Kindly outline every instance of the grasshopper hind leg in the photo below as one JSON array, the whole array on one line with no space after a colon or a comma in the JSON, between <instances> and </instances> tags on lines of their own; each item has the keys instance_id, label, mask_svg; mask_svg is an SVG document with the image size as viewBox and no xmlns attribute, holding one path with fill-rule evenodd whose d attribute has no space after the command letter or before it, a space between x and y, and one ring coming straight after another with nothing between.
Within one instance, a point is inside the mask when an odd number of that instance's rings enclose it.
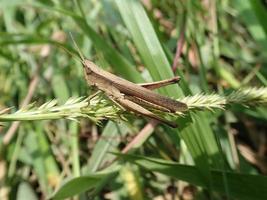
<instances>
[{"instance_id":1,"label":"grasshopper hind leg","mask_svg":"<svg viewBox=\"0 0 267 200\"><path fill-rule=\"evenodd\" d=\"M181 77L178 76L168 79L163 80L150 83L142 83L137 85L139 85L150 90L158 89L159 88L173 84L175 84L179 82L180 80L180 78Z\"/></svg>"},{"instance_id":2,"label":"grasshopper hind leg","mask_svg":"<svg viewBox=\"0 0 267 200\"><path fill-rule=\"evenodd\" d=\"M127 99L122 98L118 98L115 100L116 99L112 99L117 102L119 104L126 109L145 116L156 120L158 121L166 124L173 128L176 128L177 126L177 124L171 121L166 120L166 119L159 117L150 111L139 105Z\"/></svg>"}]
</instances>

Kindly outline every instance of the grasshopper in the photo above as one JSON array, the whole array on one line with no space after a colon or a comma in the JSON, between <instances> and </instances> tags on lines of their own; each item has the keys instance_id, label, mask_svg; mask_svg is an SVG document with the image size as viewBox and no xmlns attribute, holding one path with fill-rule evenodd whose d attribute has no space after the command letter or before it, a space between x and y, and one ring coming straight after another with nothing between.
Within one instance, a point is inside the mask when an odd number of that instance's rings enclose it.
<instances>
[{"instance_id":1,"label":"grasshopper","mask_svg":"<svg viewBox=\"0 0 267 200\"><path fill-rule=\"evenodd\" d=\"M178 76L173 78L160 81L156 82L141 84L136 84L117 76L102 69L95 64L89 60L84 58L76 43L74 43L80 55L82 62L84 70L85 77L87 82L90 86L94 86L105 93L110 99L118 104L122 107L137 114L140 114L149 118L151 118L164 123L174 128L177 127L176 123L165 119L158 116L146 108L149 108L161 111L174 113L178 111L179 112L183 112L189 109L188 108L187 105L183 103L156 93L150 90L156 89L170 84L176 83L181 79Z\"/></svg>"}]
</instances>

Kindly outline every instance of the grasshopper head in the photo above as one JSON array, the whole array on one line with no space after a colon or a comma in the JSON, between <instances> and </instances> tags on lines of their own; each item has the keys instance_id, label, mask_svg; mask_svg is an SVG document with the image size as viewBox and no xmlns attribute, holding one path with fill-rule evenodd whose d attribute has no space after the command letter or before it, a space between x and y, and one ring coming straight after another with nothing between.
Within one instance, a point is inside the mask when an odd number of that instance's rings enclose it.
<instances>
[{"instance_id":1,"label":"grasshopper head","mask_svg":"<svg viewBox=\"0 0 267 200\"><path fill-rule=\"evenodd\" d=\"M82 62L85 72L87 75L91 74L93 69L92 70L92 65L94 65L90 60L84 59L86 60L82 60Z\"/></svg>"}]
</instances>

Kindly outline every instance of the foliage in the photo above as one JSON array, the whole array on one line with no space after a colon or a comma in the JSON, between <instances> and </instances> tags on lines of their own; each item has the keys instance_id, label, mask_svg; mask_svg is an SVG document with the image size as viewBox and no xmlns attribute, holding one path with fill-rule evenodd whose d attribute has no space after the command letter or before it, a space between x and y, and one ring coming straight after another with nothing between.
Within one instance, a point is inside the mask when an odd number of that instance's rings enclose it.
<instances>
[{"instance_id":1,"label":"foliage","mask_svg":"<svg viewBox=\"0 0 267 200\"><path fill-rule=\"evenodd\" d=\"M0 73L0 149L0 199L44 198L63 199L77 195L75 199L149 199L177 197L184 199L267 199L267 186L266 139L267 72L265 68L267 59L266 30L267 25L265 21L266 7L263 1L224 0L220 1L171 1L134 0L122 1L118 0L64 1L42 0L13 1L1 0L0 5ZM96 95L87 85L84 78L82 66L69 36L70 31L84 55L105 69L126 79L138 83L164 79L179 75L181 79L179 85L172 85L157 90L162 94L186 103L189 108L188 112L172 114L156 113L179 123L178 129L173 129L153 121L146 122L142 117L133 116L100 93Z\"/></svg>"}]
</instances>

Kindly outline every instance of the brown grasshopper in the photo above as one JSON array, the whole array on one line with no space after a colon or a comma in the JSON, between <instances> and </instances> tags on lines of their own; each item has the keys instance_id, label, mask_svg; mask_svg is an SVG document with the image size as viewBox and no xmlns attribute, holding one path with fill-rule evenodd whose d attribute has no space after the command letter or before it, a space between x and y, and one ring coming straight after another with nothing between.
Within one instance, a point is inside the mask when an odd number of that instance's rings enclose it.
<instances>
[{"instance_id":1,"label":"brown grasshopper","mask_svg":"<svg viewBox=\"0 0 267 200\"><path fill-rule=\"evenodd\" d=\"M180 77L176 77L156 82L150 83L140 84L136 84L117 76L102 69L89 60L84 58L81 53L75 42L74 43L80 55L84 69L84 72L87 82L90 86L94 86L105 93L110 99L114 101L127 110L134 112L167 124L172 127L177 127L177 125L173 122L160 117L155 114L149 110L145 108L145 107L161 111L174 113L178 111L178 112L182 112L188 110L187 105L183 103L156 93L150 90L156 89L170 84L177 83L180 79Z\"/></svg>"}]
</instances>

